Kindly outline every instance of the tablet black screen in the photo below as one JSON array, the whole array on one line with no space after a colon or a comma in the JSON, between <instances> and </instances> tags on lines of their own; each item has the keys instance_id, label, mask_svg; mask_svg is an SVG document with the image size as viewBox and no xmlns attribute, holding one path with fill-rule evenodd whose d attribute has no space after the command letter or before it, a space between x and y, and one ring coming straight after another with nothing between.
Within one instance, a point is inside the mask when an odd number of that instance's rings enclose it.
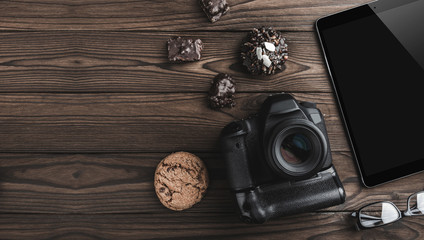
<instances>
[{"instance_id":1,"label":"tablet black screen","mask_svg":"<svg viewBox=\"0 0 424 240\"><path fill-rule=\"evenodd\" d=\"M356 155L360 165L363 177L378 176L382 173L391 174L395 177L421 170L424 158L424 101L424 1L414 1L414 2L382 11L375 10L370 4L362 7L359 18L347 17L344 23L325 27L320 33L340 104ZM395 173L397 167L400 172L402 166L409 166L409 172L403 173ZM381 180L375 179L368 185L377 184L381 181L388 180L381 176Z\"/></svg>"}]
</instances>

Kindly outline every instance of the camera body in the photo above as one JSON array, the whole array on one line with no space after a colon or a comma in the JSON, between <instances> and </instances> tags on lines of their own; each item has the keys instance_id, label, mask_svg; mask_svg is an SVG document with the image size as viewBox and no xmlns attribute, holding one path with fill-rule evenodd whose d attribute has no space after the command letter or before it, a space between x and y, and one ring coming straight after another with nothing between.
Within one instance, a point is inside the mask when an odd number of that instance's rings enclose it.
<instances>
[{"instance_id":1,"label":"camera body","mask_svg":"<svg viewBox=\"0 0 424 240\"><path fill-rule=\"evenodd\" d=\"M314 103L306 102L298 103L291 95L283 93L269 96L263 104L258 114L252 116L247 119L230 123L223 130L221 134L221 149L226 162L228 177L232 191L234 192L242 220L246 222L262 223L273 217L282 216L315 210L343 203L345 199L345 192L338 176L332 164L331 152L323 116Z\"/></svg>"}]
</instances>

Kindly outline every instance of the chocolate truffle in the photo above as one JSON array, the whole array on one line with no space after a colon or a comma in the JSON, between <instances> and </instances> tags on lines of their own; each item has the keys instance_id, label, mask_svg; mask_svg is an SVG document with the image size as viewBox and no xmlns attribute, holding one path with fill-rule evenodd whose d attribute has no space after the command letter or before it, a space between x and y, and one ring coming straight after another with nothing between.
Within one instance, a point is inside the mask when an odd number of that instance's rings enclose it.
<instances>
[{"instance_id":1,"label":"chocolate truffle","mask_svg":"<svg viewBox=\"0 0 424 240\"><path fill-rule=\"evenodd\" d=\"M248 35L246 41L242 44L241 53L243 64L251 74L256 75L262 74L266 75L270 75L283 70L285 61L288 59L288 46L285 39L280 32L274 30L270 27L267 28L263 27L259 29L254 28Z\"/></svg>"}]
</instances>

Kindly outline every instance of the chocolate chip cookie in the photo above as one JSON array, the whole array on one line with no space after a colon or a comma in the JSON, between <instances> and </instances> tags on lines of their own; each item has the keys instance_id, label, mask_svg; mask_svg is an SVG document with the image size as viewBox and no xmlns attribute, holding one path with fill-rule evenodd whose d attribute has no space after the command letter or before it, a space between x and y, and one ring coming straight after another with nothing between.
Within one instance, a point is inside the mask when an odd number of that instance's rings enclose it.
<instances>
[{"instance_id":1,"label":"chocolate chip cookie","mask_svg":"<svg viewBox=\"0 0 424 240\"><path fill-rule=\"evenodd\" d=\"M177 211L188 209L201 200L205 194L208 184L208 175L207 170L202 160L193 154L186 152L175 152L177 153L170 154L159 163L156 169L154 180L154 185L156 193L159 199L164 206L170 209Z\"/></svg>"}]
</instances>

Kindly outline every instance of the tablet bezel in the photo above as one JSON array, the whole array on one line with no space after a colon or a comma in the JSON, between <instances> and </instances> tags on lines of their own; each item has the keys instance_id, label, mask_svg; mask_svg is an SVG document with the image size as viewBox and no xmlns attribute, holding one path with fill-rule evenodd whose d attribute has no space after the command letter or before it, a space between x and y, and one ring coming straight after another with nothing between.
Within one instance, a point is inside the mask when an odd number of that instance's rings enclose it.
<instances>
[{"instance_id":1,"label":"tablet bezel","mask_svg":"<svg viewBox=\"0 0 424 240\"><path fill-rule=\"evenodd\" d=\"M354 160L357 164L361 179L363 183L366 187L373 187L388 182L404 177L420 172L424 170L424 161L419 160L375 174L369 175L365 174L364 167L356 152L358 149L356 145L350 129L349 119L345 117L346 115L342 106L344 106L339 94L338 86L333 74L334 70L331 64L330 57L326 54L327 48L325 41L322 35L323 30L336 26L374 14L405 5L419 0L409 0L400 2L395 0L385 0L383 1L376 1L341 12L320 18L316 22L316 28L328 71L331 81L334 94L336 98L338 107L343 123L345 131L347 134Z\"/></svg>"}]
</instances>

